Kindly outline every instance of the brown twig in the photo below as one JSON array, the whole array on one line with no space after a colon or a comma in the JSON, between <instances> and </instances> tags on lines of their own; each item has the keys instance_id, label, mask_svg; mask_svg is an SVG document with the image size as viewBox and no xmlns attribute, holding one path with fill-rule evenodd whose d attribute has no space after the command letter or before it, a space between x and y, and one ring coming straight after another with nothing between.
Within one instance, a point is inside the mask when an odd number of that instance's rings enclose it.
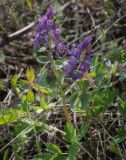
<instances>
[{"instance_id":1,"label":"brown twig","mask_svg":"<svg viewBox=\"0 0 126 160\"><path fill-rule=\"evenodd\" d=\"M30 24L23 28L9 35L4 37L0 42L0 47L2 47L7 44L14 40L17 40L15 39L19 38L25 34L30 31L35 24L35 22L31 22Z\"/></svg>"}]
</instances>

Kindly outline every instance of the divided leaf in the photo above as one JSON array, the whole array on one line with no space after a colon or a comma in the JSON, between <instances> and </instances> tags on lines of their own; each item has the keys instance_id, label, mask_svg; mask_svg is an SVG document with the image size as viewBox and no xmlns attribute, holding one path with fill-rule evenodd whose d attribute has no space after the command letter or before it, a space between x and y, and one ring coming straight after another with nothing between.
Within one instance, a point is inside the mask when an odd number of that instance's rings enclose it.
<instances>
[{"instance_id":1,"label":"divided leaf","mask_svg":"<svg viewBox=\"0 0 126 160\"><path fill-rule=\"evenodd\" d=\"M31 67L27 69L26 72L27 80L31 83L35 80L35 76L34 69Z\"/></svg>"},{"instance_id":2,"label":"divided leaf","mask_svg":"<svg viewBox=\"0 0 126 160\"><path fill-rule=\"evenodd\" d=\"M48 151L53 152L51 153L56 153L61 154L62 152L58 146L54 144L50 143L47 143L46 146Z\"/></svg>"}]
</instances>

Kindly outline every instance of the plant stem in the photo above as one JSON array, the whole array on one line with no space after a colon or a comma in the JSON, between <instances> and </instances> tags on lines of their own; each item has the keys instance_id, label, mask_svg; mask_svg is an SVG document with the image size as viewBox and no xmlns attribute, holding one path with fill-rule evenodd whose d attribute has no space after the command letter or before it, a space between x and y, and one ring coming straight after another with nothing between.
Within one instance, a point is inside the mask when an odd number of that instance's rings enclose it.
<instances>
[{"instance_id":1,"label":"plant stem","mask_svg":"<svg viewBox=\"0 0 126 160\"><path fill-rule=\"evenodd\" d=\"M29 105L27 105L27 112L30 120L33 125L33 130L35 135L36 143L37 151L39 155L41 152L40 141L38 135L37 137L37 132L34 122L32 122L32 120L29 109Z\"/></svg>"},{"instance_id":2,"label":"plant stem","mask_svg":"<svg viewBox=\"0 0 126 160\"><path fill-rule=\"evenodd\" d=\"M64 111L67 122L71 123L70 122L70 119L68 110L67 106L65 102L65 94L62 88L62 86L60 82L59 80L60 92L62 99L63 107L63 111Z\"/></svg>"},{"instance_id":3,"label":"plant stem","mask_svg":"<svg viewBox=\"0 0 126 160\"><path fill-rule=\"evenodd\" d=\"M65 116L67 122L70 123L71 122L70 119L68 110L67 106L65 102L66 101L65 94L63 90L59 75L57 68L55 66L55 62L53 58L53 54L52 56L51 52L48 52L48 56L50 61L52 65L51 66L53 67L51 67L55 76L59 86L60 94L62 98L63 109Z\"/></svg>"},{"instance_id":4,"label":"plant stem","mask_svg":"<svg viewBox=\"0 0 126 160\"><path fill-rule=\"evenodd\" d=\"M59 75L57 68L55 66L55 62L52 58L52 68L57 81L58 82L60 94L62 98L63 109L65 116L67 122L70 123L70 119L68 109L66 103L65 104L66 99L65 94L63 90Z\"/></svg>"}]
</instances>

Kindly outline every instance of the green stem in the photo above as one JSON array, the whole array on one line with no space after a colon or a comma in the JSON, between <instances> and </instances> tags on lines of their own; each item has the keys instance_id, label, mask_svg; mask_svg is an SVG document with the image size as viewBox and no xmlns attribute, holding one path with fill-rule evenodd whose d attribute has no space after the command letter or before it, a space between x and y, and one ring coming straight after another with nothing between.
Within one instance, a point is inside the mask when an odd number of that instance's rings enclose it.
<instances>
[{"instance_id":1,"label":"green stem","mask_svg":"<svg viewBox=\"0 0 126 160\"><path fill-rule=\"evenodd\" d=\"M60 89L60 93L62 98L63 108L64 113L67 121L68 122L70 123L70 119L68 110L67 106L65 102L65 95L61 85L61 83L59 83Z\"/></svg>"},{"instance_id":2,"label":"green stem","mask_svg":"<svg viewBox=\"0 0 126 160\"><path fill-rule=\"evenodd\" d=\"M52 67L54 74L58 83L59 87L60 94L62 98L63 109L65 116L66 119L68 123L70 123L70 119L68 109L65 101L66 101L65 93L64 93L60 79L58 71L55 66L55 63L53 59L52 60L52 65L53 63Z\"/></svg>"},{"instance_id":3,"label":"green stem","mask_svg":"<svg viewBox=\"0 0 126 160\"><path fill-rule=\"evenodd\" d=\"M53 54L52 56L51 52L49 53L48 51L48 56L50 61L52 65L51 66L53 67L51 67L55 76L58 83L59 87L60 94L62 98L63 109L65 116L67 122L70 123L70 119L68 110L67 106L65 102L66 101L65 96L65 94L63 90L59 75L58 71L55 66L55 62L53 58Z\"/></svg>"},{"instance_id":4,"label":"green stem","mask_svg":"<svg viewBox=\"0 0 126 160\"><path fill-rule=\"evenodd\" d=\"M34 132L36 141L36 145L38 154L42 153L41 152L40 140L38 136L37 135L37 131L34 123L32 121L32 120L29 109L29 105L27 105L27 112L29 116L29 118L31 121L32 124L33 123L33 127Z\"/></svg>"}]
</instances>

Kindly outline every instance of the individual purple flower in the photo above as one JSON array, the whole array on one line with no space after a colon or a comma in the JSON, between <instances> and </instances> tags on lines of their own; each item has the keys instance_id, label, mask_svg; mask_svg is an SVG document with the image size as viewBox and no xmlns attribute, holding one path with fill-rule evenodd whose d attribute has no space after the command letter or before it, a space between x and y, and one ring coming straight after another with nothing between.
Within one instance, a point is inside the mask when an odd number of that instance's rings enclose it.
<instances>
[{"instance_id":1,"label":"individual purple flower","mask_svg":"<svg viewBox=\"0 0 126 160\"><path fill-rule=\"evenodd\" d=\"M80 72L80 71L72 75L72 78L73 80L82 79L83 75L83 72Z\"/></svg>"},{"instance_id":2,"label":"individual purple flower","mask_svg":"<svg viewBox=\"0 0 126 160\"><path fill-rule=\"evenodd\" d=\"M81 63L79 69L83 71L89 71L90 67L89 62L84 61L82 62Z\"/></svg>"},{"instance_id":3,"label":"individual purple flower","mask_svg":"<svg viewBox=\"0 0 126 160\"><path fill-rule=\"evenodd\" d=\"M75 68L77 64L77 59L73 58L72 57L69 61L67 67L66 65L64 69L67 74L70 74Z\"/></svg>"},{"instance_id":4,"label":"individual purple flower","mask_svg":"<svg viewBox=\"0 0 126 160\"><path fill-rule=\"evenodd\" d=\"M65 70L67 74L69 74L74 70L75 66L73 65L68 65L66 66L65 66L64 70Z\"/></svg>"},{"instance_id":5,"label":"individual purple flower","mask_svg":"<svg viewBox=\"0 0 126 160\"><path fill-rule=\"evenodd\" d=\"M71 49L70 52L71 55L78 58L81 56L82 52L79 52L81 51L77 48L73 48L75 49Z\"/></svg>"},{"instance_id":6,"label":"individual purple flower","mask_svg":"<svg viewBox=\"0 0 126 160\"><path fill-rule=\"evenodd\" d=\"M60 44L61 36L61 32L60 28L56 28L56 30L55 31L51 31L50 34L50 36L55 43L55 46L58 46Z\"/></svg>"},{"instance_id":7,"label":"individual purple flower","mask_svg":"<svg viewBox=\"0 0 126 160\"><path fill-rule=\"evenodd\" d=\"M38 42L40 44L41 43L45 43L46 41L46 35L45 37L41 36L41 33L37 33L34 41L34 48L37 48Z\"/></svg>"},{"instance_id":8,"label":"individual purple flower","mask_svg":"<svg viewBox=\"0 0 126 160\"><path fill-rule=\"evenodd\" d=\"M69 49L68 46L62 43L57 43L56 48L56 50L57 54L62 55L62 54L66 54L67 53L68 54L69 53Z\"/></svg>"}]
</instances>

